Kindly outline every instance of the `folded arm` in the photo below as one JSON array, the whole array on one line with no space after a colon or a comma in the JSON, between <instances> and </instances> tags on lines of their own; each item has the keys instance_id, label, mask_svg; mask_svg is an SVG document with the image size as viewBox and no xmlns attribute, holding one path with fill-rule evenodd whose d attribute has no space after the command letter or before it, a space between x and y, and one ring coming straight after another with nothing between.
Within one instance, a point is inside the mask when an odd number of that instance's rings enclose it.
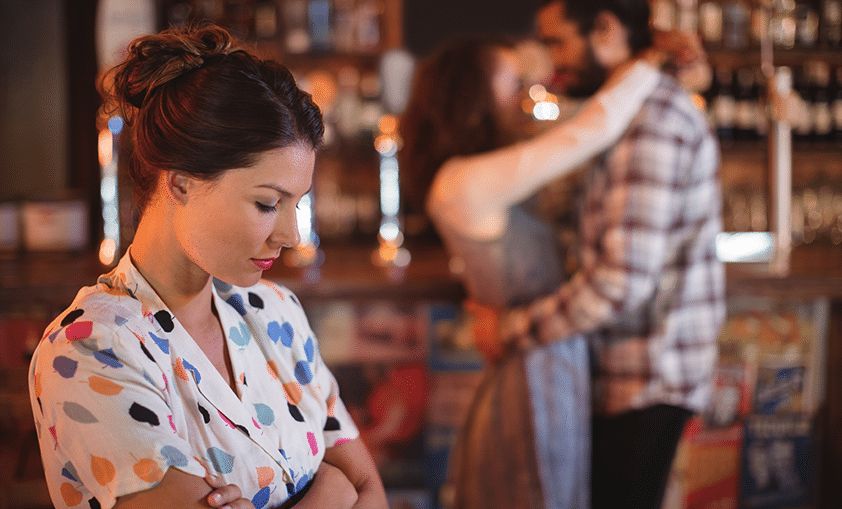
<instances>
[{"instance_id":1,"label":"folded arm","mask_svg":"<svg viewBox=\"0 0 842 509\"><path fill-rule=\"evenodd\" d=\"M296 509L350 509L355 508L378 509L388 509L385 491L373 460L362 440L358 438L326 449L323 463L315 477L311 488L299 503L295 505Z\"/></svg>"}]
</instances>

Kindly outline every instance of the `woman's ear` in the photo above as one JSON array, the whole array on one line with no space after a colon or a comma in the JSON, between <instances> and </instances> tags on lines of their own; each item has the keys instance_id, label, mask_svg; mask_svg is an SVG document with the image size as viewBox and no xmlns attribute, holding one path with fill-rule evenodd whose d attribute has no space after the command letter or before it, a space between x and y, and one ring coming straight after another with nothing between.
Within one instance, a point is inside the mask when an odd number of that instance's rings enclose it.
<instances>
[{"instance_id":1,"label":"woman's ear","mask_svg":"<svg viewBox=\"0 0 842 509\"><path fill-rule=\"evenodd\" d=\"M165 180L164 184L168 195L173 201L179 204L184 204L188 201L188 197L194 186L194 180L183 172L173 171L167 171L165 174Z\"/></svg>"},{"instance_id":2,"label":"woman's ear","mask_svg":"<svg viewBox=\"0 0 842 509\"><path fill-rule=\"evenodd\" d=\"M627 29L615 14L609 11L603 10L595 17L594 26L589 35L590 42L593 49L594 56L598 64L610 70L629 60L632 56Z\"/></svg>"}]
</instances>

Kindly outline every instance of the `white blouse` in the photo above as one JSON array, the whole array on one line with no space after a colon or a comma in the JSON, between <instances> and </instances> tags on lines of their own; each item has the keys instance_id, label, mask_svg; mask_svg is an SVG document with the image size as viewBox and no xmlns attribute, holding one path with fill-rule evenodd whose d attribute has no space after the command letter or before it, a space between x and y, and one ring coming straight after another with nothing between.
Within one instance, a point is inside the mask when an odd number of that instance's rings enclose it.
<instances>
[{"instance_id":1,"label":"white blouse","mask_svg":"<svg viewBox=\"0 0 842 509\"><path fill-rule=\"evenodd\" d=\"M337 383L320 356L318 344L297 298L287 289L264 280L250 288L239 288L214 280L213 297L230 354L235 381L236 394L126 256L112 272L99 278L97 286L82 288L71 306L50 325L35 353L30 369L30 394L49 491L56 507L112 507L118 497L150 488L160 481L169 466L203 478L209 472L237 485L258 509L278 505L313 479L327 448L358 436L358 431L340 398Z\"/></svg>"}]
</instances>

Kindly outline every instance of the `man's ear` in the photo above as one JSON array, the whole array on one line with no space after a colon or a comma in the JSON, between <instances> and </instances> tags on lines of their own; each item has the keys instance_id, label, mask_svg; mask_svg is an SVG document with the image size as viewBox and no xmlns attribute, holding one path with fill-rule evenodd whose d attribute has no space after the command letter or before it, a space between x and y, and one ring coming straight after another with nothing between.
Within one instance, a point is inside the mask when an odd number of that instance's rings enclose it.
<instances>
[{"instance_id":1,"label":"man's ear","mask_svg":"<svg viewBox=\"0 0 842 509\"><path fill-rule=\"evenodd\" d=\"M182 172L169 170L165 174L165 180L164 184L168 194L172 200L179 204L183 204L187 202L189 195L195 184L194 180L186 174Z\"/></svg>"},{"instance_id":2,"label":"man's ear","mask_svg":"<svg viewBox=\"0 0 842 509\"><path fill-rule=\"evenodd\" d=\"M627 61L632 55L628 40L629 40L628 30L615 14L609 11L603 10L595 17L594 26L589 35L590 40L597 62L609 70Z\"/></svg>"}]
</instances>

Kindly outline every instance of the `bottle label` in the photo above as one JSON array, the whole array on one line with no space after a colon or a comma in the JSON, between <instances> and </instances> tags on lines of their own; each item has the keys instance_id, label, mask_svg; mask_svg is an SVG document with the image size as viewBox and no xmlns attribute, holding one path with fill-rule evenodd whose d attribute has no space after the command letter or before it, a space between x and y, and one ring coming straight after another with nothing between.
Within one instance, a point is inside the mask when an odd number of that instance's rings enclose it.
<instances>
[{"instance_id":1,"label":"bottle label","mask_svg":"<svg viewBox=\"0 0 842 509\"><path fill-rule=\"evenodd\" d=\"M833 120L834 125L836 130L842 131L842 99L835 99L832 104L831 113Z\"/></svg>"},{"instance_id":2,"label":"bottle label","mask_svg":"<svg viewBox=\"0 0 842 509\"><path fill-rule=\"evenodd\" d=\"M803 109L802 113L793 127L794 133L804 136L811 134L813 128L812 115L812 105L807 103L807 107Z\"/></svg>"},{"instance_id":3,"label":"bottle label","mask_svg":"<svg viewBox=\"0 0 842 509\"><path fill-rule=\"evenodd\" d=\"M752 131L756 129L756 108L754 102L749 100L741 100L736 102L735 107L735 117L734 122L736 127L740 129Z\"/></svg>"},{"instance_id":4,"label":"bottle label","mask_svg":"<svg viewBox=\"0 0 842 509\"><path fill-rule=\"evenodd\" d=\"M708 42L720 42L722 38L722 12L720 7L714 2L707 2L700 5L699 10L699 19L700 27L703 39Z\"/></svg>"},{"instance_id":5,"label":"bottle label","mask_svg":"<svg viewBox=\"0 0 842 509\"><path fill-rule=\"evenodd\" d=\"M812 117L814 133L819 136L824 136L830 133L833 129L833 120L830 109L829 104L825 102L813 104L813 108Z\"/></svg>"},{"instance_id":6,"label":"bottle label","mask_svg":"<svg viewBox=\"0 0 842 509\"><path fill-rule=\"evenodd\" d=\"M733 98L729 96L718 96L714 101L713 110L714 108L714 117L716 126L723 128L730 128L734 126L735 116L735 102Z\"/></svg>"}]
</instances>

